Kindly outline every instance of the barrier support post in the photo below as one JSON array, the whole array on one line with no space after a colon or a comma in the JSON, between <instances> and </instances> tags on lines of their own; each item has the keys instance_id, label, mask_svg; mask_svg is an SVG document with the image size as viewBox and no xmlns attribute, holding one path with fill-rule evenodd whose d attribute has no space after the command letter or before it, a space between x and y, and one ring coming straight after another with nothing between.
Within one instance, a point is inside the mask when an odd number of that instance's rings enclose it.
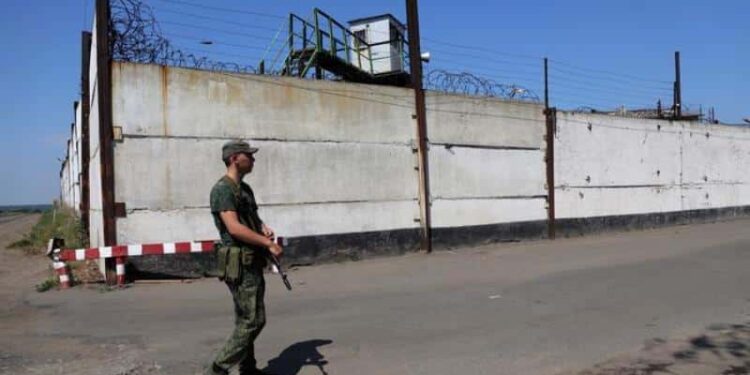
<instances>
[{"instance_id":1,"label":"barrier support post","mask_svg":"<svg viewBox=\"0 0 750 375\"><path fill-rule=\"evenodd\" d=\"M117 285L121 287L124 286L125 282L125 257L117 257L115 258L116 266L116 279Z\"/></svg>"}]
</instances>

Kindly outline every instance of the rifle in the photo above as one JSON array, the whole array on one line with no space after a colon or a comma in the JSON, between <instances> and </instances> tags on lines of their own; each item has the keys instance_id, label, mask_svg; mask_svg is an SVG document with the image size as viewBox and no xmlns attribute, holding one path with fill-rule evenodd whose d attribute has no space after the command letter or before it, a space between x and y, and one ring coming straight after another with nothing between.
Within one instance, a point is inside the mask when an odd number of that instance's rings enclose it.
<instances>
[{"instance_id":1,"label":"rifle","mask_svg":"<svg viewBox=\"0 0 750 375\"><path fill-rule=\"evenodd\" d=\"M268 257L271 263L271 269L273 273L278 273L281 277L283 282L287 289L287 290L291 291L292 287L287 275L280 262L278 258L267 250ZM284 237L277 237L276 241L278 245L284 246L286 245Z\"/></svg>"}]
</instances>

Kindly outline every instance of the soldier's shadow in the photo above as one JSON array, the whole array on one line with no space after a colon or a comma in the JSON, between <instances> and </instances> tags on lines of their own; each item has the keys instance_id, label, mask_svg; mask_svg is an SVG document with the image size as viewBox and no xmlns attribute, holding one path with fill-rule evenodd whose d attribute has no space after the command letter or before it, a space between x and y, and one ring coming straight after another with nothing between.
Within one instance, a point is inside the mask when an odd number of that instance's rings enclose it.
<instances>
[{"instance_id":1,"label":"soldier's shadow","mask_svg":"<svg viewBox=\"0 0 750 375\"><path fill-rule=\"evenodd\" d=\"M303 366L316 366L320 371L322 375L328 375L324 366L328 364L323 355L318 351L318 347L330 344L334 341L326 339L314 339L296 343L283 350L277 357L268 361L268 365L262 370L271 374L286 375L295 375L299 373Z\"/></svg>"}]
</instances>

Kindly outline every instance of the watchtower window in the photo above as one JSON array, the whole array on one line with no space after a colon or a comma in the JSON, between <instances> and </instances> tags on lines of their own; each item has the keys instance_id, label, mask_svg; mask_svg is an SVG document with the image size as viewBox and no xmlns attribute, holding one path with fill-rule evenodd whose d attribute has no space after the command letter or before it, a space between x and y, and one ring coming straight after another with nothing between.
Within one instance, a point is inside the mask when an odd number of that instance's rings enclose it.
<instances>
[{"instance_id":1,"label":"watchtower window","mask_svg":"<svg viewBox=\"0 0 750 375\"><path fill-rule=\"evenodd\" d=\"M367 36L367 29L361 29L363 30L358 30L354 32L354 35L366 43L369 43Z\"/></svg>"}]
</instances>

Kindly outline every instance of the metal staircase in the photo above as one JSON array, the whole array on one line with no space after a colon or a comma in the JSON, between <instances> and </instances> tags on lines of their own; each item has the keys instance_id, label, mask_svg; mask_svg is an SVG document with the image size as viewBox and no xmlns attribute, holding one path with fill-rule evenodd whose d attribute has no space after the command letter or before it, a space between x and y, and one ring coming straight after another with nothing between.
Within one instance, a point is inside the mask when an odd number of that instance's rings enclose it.
<instances>
[{"instance_id":1,"label":"metal staircase","mask_svg":"<svg viewBox=\"0 0 750 375\"><path fill-rule=\"evenodd\" d=\"M282 50L286 53L286 57L280 67L274 69L273 65L268 73L303 78L314 76L320 80L326 72L345 81L400 86L406 86L410 84L409 72L402 70L377 74L374 65L379 59L395 57L392 56L373 58L373 47L384 44L398 45L396 57L407 63L405 41L401 40L370 44L353 33L346 27L324 12L316 8L313 13L312 22L290 13L288 35L286 45ZM264 60L260 66L266 66ZM260 69L265 74L265 68ZM408 66L405 62L402 66Z\"/></svg>"}]
</instances>

